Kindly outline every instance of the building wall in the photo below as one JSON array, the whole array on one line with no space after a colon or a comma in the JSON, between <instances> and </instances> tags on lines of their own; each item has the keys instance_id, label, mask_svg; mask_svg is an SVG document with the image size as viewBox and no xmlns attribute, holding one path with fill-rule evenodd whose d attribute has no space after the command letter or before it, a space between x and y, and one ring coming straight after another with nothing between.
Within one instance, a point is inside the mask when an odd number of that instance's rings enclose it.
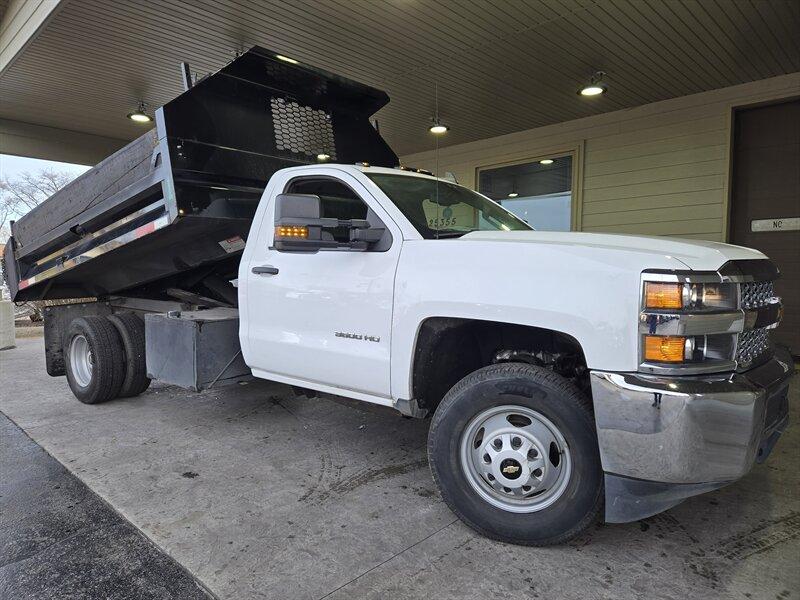
<instances>
[{"instance_id":1,"label":"building wall","mask_svg":"<svg viewBox=\"0 0 800 600\"><path fill-rule=\"evenodd\" d=\"M677 236L722 241L727 237L732 114L735 107L800 95L800 72L787 75L539 128L441 149L437 160L433 151L401 157L402 164L455 175L460 183L475 188L477 168L518 162L570 151L575 152L575 189L573 193L573 230Z\"/></svg>"}]
</instances>

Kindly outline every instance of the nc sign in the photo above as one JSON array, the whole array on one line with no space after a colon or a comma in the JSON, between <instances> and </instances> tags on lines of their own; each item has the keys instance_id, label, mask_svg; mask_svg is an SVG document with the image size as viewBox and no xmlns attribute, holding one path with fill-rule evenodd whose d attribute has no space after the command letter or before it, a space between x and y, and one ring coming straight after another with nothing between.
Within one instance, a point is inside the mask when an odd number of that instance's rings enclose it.
<instances>
[{"instance_id":1,"label":"nc sign","mask_svg":"<svg viewBox=\"0 0 800 600\"><path fill-rule=\"evenodd\" d=\"M787 218L751 220L751 232L757 232L780 231L793 231L800 230L800 217L791 217Z\"/></svg>"}]
</instances>

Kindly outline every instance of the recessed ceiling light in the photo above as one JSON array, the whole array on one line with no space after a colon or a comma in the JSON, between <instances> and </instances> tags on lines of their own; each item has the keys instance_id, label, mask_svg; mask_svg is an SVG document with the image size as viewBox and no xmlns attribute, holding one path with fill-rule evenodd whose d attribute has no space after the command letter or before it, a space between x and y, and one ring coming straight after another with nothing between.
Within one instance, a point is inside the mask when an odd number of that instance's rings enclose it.
<instances>
[{"instance_id":1,"label":"recessed ceiling light","mask_svg":"<svg viewBox=\"0 0 800 600\"><path fill-rule=\"evenodd\" d=\"M128 114L127 117L135 122L140 123L144 123L151 122L152 118L146 112L146 104L142 101L140 101L137 110Z\"/></svg>"},{"instance_id":2,"label":"recessed ceiling light","mask_svg":"<svg viewBox=\"0 0 800 600\"><path fill-rule=\"evenodd\" d=\"M553 164L554 160L552 159L546 158L548 159L543 159L538 162L543 165L548 165Z\"/></svg>"},{"instance_id":3,"label":"recessed ceiling light","mask_svg":"<svg viewBox=\"0 0 800 600\"><path fill-rule=\"evenodd\" d=\"M299 64L299 61L296 60L286 56L278 54L274 56L279 60L292 64Z\"/></svg>"},{"instance_id":4,"label":"recessed ceiling light","mask_svg":"<svg viewBox=\"0 0 800 600\"><path fill-rule=\"evenodd\" d=\"M330 155L326 153L319 153L317 156L317 160L320 161L325 161L329 159L330 157Z\"/></svg>"},{"instance_id":5,"label":"recessed ceiling light","mask_svg":"<svg viewBox=\"0 0 800 600\"><path fill-rule=\"evenodd\" d=\"M583 96L595 96L603 94L607 91L607 86L603 81L605 73L601 71L597 71L591 78L589 83L580 89L578 93Z\"/></svg>"},{"instance_id":6,"label":"recessed ceiling light","mask_svg":"<svg viewBox=\"0 0 800 600\"><path fill-rule=\"evenodd\" d=\"M445 133L449 130L449 127L441 123L437 119L429 128L430 132L436 135L441 135Z\"/></svg>"},{"instance_id":7,"label":"recessed ceiling light","mask_svg":"<svg viewBox=\"0 0 800 600\"><path fill-rule=\"evenodd\" d=\"M514 198L518 197L518 193L516 192L512 192L508 194L509 199L510 198Z\"/></svg>"}]
</instances>

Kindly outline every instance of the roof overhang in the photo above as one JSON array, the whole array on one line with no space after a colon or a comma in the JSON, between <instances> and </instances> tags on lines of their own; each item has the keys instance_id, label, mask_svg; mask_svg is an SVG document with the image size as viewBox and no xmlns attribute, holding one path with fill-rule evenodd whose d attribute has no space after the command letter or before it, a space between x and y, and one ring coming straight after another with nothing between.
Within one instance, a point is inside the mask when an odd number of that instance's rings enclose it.
<instances>
[{"instance_id":1,"label":"roof overhang","mask_svg":"<svg viewBox=\"0 0 800 600\"><path fill-rule=\"evenodd\" d=\"M403 155L446 145L462 143L800 71L800 48L795 33L800 25L800 3L781 0L741 3L546 0L534 3L399 3L387 0L364 3L275 3L268 0L220 0L205 4L162 0L155 2L108 2L104 0L10 0L2 14L3 31L0 35L0 116L2 120L1 152L92 164L144 131L125 117L143 100L153 111L183 91L180 64L185 60L198 77L221 69L245 48L261 44L294 59L386 91L392 101L377 113L382 134L397 153ZM607 72L608 93L586 99L575 92L597 71ZM447 135L435 139L427 130L435 113L451 128ZM5 133L26 130L35 134Z\"/></svg>"},{"instance_id":2,"label":"roof overhang","mask_svg":"<svg viewBox=\"0 0 800 600\"><path fill-rule=\"evenodd\" d=\"M13 64L15 60L34 39L46 24L57 12L61 5L61 0L11 0L0 3L0 77Z\"/></svg>"}]
</instances>

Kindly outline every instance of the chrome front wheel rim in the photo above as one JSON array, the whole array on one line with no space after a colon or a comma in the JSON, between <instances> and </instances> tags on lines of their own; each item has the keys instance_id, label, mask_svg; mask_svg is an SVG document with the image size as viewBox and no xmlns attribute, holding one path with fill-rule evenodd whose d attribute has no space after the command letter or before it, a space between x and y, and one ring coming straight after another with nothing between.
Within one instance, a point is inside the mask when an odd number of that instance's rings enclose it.
<instances>
[{"instance_id":1,"label":"chrome front wheel rim","mask_svg":"<svg viewBox=\"0 0 800 600\"><path fill-rule=\"evenodd\" d=\"M84 335L79 335L74 337L70 346L70 365L72 374L75 381L80 387L88 387L91 382L94 365L93 355L88 341Z\"/></svg>"},{"instance_id":2,"label":"chrome front wheel rim","mask_svg":"<svg viewBox=\"0 0 800 600\"><path fill-rule=\"evenodd\" d=\"M467 426L460 442L460 460L462 469L471 487L488 503L505 511L519 513L535 512L549 507L561 497L569 482L572 472L572 463L569 448L564 437L556 426L539 412L523 406L505 405L484 410L472 419Z\"/></svg>"}]
</instances>

